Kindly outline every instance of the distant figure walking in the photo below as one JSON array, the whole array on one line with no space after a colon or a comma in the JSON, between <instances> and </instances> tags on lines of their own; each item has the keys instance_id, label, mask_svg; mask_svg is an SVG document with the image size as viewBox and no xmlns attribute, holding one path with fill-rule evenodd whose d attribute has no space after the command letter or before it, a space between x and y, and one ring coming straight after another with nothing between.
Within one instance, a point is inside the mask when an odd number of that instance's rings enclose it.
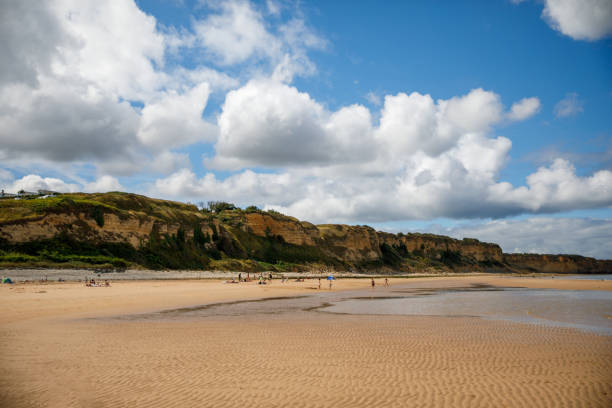
<instances>
[{"instance_id":1,"label":"distant figure walking","mask_svg":"<svg viewBox=\"0 0 612 408\"><path fill-rule=\"evenodd\" d=\"M375 282L373 278L371 280L371 286L373 290L375 287Z\"/></svg>"},{"instance_id":2,"label":"distant figure walking","mask_svg":"<svg viewBox=\"0 0 612 408\"><path fill-rule=\"evenodd\" d=\"M242 280L242 276L240 272L238 276L238 281L241 282Z\"/></svg>"},{"instance_id":3,"label":"distant figure walking","mask_svg":"<svg viewBox=\"0 0 612 408\"><path fill-rule=\"evenodd\" d=\"M388 288L389 284L388 278L385 278L385 284L384 282L386 288L387 286Z\"/></svg>"},{"instance_id":4,"label":"distant figure walking","mask_svg":"<svg viewBox=\"0 0 612 408\"><path fill-rule=\"evenodd\" d=\"M318 283L318 288L320 291L321 287L321 279L319 276Z\"/></svg>"}]
</instances>

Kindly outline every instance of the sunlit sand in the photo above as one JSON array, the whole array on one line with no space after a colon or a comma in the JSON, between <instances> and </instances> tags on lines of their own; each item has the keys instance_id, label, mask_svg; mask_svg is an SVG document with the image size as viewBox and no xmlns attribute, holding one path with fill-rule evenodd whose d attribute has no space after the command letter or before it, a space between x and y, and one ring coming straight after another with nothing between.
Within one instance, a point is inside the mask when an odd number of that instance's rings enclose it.
<instances>
[{"instance_id":1,"label":"sunlit sand","mask_svg":"<svg viewBox=\"0 0 612 408\"><path fill-rule=\"evenodd\" d=\"M359 298L398 296L396 289L499 287L518 287L542 289L612 291L612 282L521 277L473 276L392 280L388 289L379 278L373 290L368 279L335 280L331 293L326 282L319 291L318 281L227 284L222 281L138 281L112 282L110 287L87 287L79 283L4 285L0 287L1 322L0 335L0 406L20 407L39 406L56 407L281 406L329 407L380 406L608 406L612 405L612 336L571 328L466 316L389 315L328 313L326 303L347 296Z\"/></svg>"}]
</instances>

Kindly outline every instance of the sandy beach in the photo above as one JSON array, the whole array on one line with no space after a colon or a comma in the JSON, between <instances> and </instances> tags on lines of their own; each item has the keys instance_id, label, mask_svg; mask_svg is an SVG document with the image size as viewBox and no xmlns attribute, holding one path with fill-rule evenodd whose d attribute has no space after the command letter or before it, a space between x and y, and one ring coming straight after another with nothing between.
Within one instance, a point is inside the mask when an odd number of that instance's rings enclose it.
<instances>
[{"instance_id":1,"label":"sandy beach","mask_svg":"<svg viewBox=\"0 0 612 408\"><path fill-rule=\"evenodd\" d=\"M496 406L612 406L612 337L574 329L483 319L477 317L349 315L302 309L256 312L257 299L309 296L319 292L317 280L273 282L269 286L252 283L228 284L218 280L170 281L113 281L111 287L86 287L81 283L0 285L0 407L140 407L301 406L305 407ZM481 276L392 279L391 286L452 288L480 285L542 289L612 291L612 281L496 276ZM216 313L214 309L205 316L157 313L161 311L240 301L244 312ZM368 279L344 279L333 282L335 291L381 291L383 280L377 278L377 288L372 290Z\"/></svg>"}]
</instances>

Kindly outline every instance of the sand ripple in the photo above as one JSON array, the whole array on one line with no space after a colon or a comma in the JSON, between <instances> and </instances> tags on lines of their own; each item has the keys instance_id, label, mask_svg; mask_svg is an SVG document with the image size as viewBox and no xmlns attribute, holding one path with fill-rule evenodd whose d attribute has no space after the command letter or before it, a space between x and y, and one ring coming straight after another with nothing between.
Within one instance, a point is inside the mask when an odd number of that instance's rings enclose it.
<instances>
[{"instance_id":1,"label":"sand ripple","mask_svg":"<svg viewBox=\"0 0 612 408\"><path fill-rule=\"evenodd\" d=\"M568 329L541 327L469 318L374 316L332 316L320 313L292 316L239 317L190 322L77 321L45 327L44 337L23 334L20 341L6 333L2 334L1 402L6 406L21 407L237 407L306 407L503 406L532 407L565 406L606 407L612 405L612 338Z\"/></svg>"}]
</instances>

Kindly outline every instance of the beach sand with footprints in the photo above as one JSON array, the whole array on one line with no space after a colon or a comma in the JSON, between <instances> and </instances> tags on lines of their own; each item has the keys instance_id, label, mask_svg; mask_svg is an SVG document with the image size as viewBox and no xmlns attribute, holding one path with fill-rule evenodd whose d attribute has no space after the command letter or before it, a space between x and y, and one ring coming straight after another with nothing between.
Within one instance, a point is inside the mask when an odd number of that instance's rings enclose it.
<instances>
[{"instance_id":1,"label":"beach sand with footprints","mask_svg":"<svg viewBox=\"0 0 612 408\"><path fill-rule=\"evenodd\" d=\"M480 276L391 279L387 289L381 277L372 290L369 279L343 279L335 281L332 293L325 283L319 291L317 279L260 285L255 282L232 284L217 280L174 281L112 281L110 287L87 287L80 283L33 283L0 286L0 406L13 407L286 407L521 406L612 406L612 336L590 331L469 316L388 315L329 313L326 307L350 295L351 299L391 298L400 292L418 294L441 291L497 290L504 287L612 292L612 281L493 276Z\"/></svg>"}]
</instances>

